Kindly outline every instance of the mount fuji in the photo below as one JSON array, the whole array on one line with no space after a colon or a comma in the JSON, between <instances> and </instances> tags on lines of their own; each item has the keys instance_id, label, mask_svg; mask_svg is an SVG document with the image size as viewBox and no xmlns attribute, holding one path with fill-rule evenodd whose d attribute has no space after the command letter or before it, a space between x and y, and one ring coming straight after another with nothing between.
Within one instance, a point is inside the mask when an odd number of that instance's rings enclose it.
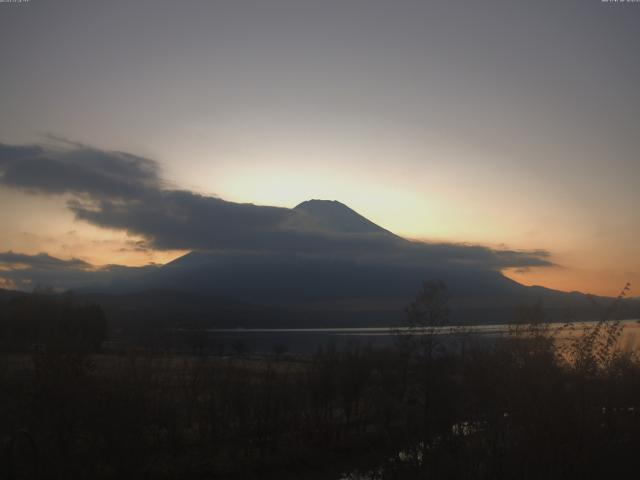
<instances>
[{"instance_id":1,"label":"mount fuji","mask_svg":"<svg viewBox=\"0 0 640 480\"><path fill-rule=\"evenodd\" d=\"M536 255L509 251L495 251L485 247L451 244L432 244L407 240L377 225L340 202L323 200L308 200L291 209L291 215L282 228L283 245L266 246L256 238L256 248L193 251L169 263L134 278L117 278L105 292L122 294L145 291L189 292L203 298L225 298L246 304L306 312L302 317L312 312L316 318L342 318L347 323L357 322L389 323L400 319L407 304L425 280L438 279L446 283L450 293L454 321L462 323L483 323L510 320L517 305L539 301L559 318L567 308L582 310L589 305L583 294L559 292L541 287L526 287L504 276L500 269L511 261L536 262Z\"/></svg>"}]
</instances>

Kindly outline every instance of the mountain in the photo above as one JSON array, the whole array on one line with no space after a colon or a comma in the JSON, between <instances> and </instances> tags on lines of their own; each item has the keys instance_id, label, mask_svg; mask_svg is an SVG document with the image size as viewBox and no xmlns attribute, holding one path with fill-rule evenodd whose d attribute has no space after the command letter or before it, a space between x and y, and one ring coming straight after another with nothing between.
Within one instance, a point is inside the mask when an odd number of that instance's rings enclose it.
<instances>
[{"instance_id":1,"label":"mountain","mask_svg":"<svg viewBox=\"0 0 640 480\"><path fill-rule=\"evenodd\" d=\"M375 224L340 202L311 199L296 206L288 223L282 227L281 242L266 249L259 240L255 249L193 251L163 266L130 277L122 276L102 293L116 294L120 303L130 301L122 296L151 290L152 306L158 311L157 305L185 305L190 317L223 311L224 323L256 324L240 305L259 305L264 315L254 315L259 324L266 326L281 325L295 326L306 322L318 326L341 324L387 324L402 321L405 307L418 291L423 281L433 279L443 280L449 288L454 321L461 323L493 323L513 320L516 305L541 301L553 320L561 320L568 308L583 319L594 316L592 307L583 294L559 292L539 287L527 287L505 277L494 264L507 252L497 253L485 248L460 245L432 245L406 240ZM157 292L184 292L167 296ZM138 299L138 310L143 305ZM168 306L163 311L174 311ZM220 299L227 299L223 306Z\"/></svg>"},{"instance_id":2,"label":"mountain","mask_svg":"<svg viewBox=\"0 0 640 480\"><path fill-rule=\"evenodd\" d=\"M387 230L377 225L340 202L336 201L322 200L313 199L308 201L302 202L293 209L307 217L308 224L318 229L343 233L380 234L388 235L397 238L399 238Z\"/></svg>"}]
</instances>

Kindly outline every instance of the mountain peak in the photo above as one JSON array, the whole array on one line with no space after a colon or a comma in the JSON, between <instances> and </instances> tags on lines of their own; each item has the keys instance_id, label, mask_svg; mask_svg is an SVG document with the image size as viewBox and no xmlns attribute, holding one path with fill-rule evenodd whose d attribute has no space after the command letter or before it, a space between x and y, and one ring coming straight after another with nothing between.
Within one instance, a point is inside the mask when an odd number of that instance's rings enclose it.
<instances>
[{"instance_id":1,"label":"mountain peak","mask_svg":"<svg viewBox=\"0 0 640 480\"><path fill-rule=\"evenodd\" d=\"M345 206L343 204L337 200L319 199L310 199L302 202L295 207L294 208L302 207L303 206L313 204L337 204Z\"/></svg>"},{"instance_id":2,"label":"mountain peak","mask_svg":"<svg viewBox=\"0 0 640 480\"><path fill-rule=\"evenodd\" d=\"M296 206L294 210L301 213L307 217L314 227L327 230L345 233L384 233L389 234L390 232L377 225L339 201L335 200L331 200L311 199L303 202Z\"/></svg>"}]
</instances>

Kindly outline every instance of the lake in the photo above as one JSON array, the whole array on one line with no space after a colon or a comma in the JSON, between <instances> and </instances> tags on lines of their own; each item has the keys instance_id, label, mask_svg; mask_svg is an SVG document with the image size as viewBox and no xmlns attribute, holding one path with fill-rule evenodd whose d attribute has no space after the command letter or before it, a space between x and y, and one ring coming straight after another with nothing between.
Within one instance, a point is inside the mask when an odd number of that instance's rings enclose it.
<instances>
[{"instance_id":1,"label":"lake","mask_svg":"<svg viewBox=\"0 0 640 480\"><path fill-rule=\"evenodd\" d=\"M207 337L199 339L214 351L224 352L265 353L277 351L295 353L306 353L314 351L321 347L334 347L338 349L354 345L379 347L390 346L398 335L415 335L434 334L452 338L466 337L486 340L503 337L518 327L508 324L492 324L488 325L434 327L428 330L412 329L405 327L313 328L264 328L208 329L198 334ZM621 320L623 331L620 341L625 348L635 347L640 336L640 320L636 319ZM564 324L551 322L548 327L561 340L568 337L569 333ZM596 322L573 322L573 334L578 335L587 327L592 326ZM182 330L187 335L195 333Z\"/></svg>"}]
</instances>

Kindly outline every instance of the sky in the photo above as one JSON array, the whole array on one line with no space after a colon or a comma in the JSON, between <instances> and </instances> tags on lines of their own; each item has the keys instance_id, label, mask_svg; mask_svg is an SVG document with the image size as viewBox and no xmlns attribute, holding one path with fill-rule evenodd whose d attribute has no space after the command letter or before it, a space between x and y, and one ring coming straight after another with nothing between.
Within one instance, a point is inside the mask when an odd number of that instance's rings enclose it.
<instances>
[{"instance_id":1,"label":"sky","mask_svg":"<svg viewBox=\"0 0 640 480\"><path fill-rule=\"evenodd\" d=\"M159 233L86 213L97 205L78 207L78 196L103 203L107 193L73 186L51 188L16 175L15 162L25 157L12 147L40 145L55 165L82 169L85 154L93 176L103 156L118 165L151 165L149 195L182 207L184 198L155 191L189 192L188 203L199 197L288 208L310 198L337 199L390 231L411 239L483 246L496 250L547 251L550 261L503 265L505 273L518 281L561 289L615 295L627 281L640 286L640 188L639 79L640 3L592 0L519 2L494 0L449 2L352 0L294 1L34 1L0 4L0 142L8 147L0 152L0 251L33 255L42 252L63 260L78 259L93 265L116 264L137 266L168 261L203 243L157 241Z\"/></svg>"}]
</instances>

